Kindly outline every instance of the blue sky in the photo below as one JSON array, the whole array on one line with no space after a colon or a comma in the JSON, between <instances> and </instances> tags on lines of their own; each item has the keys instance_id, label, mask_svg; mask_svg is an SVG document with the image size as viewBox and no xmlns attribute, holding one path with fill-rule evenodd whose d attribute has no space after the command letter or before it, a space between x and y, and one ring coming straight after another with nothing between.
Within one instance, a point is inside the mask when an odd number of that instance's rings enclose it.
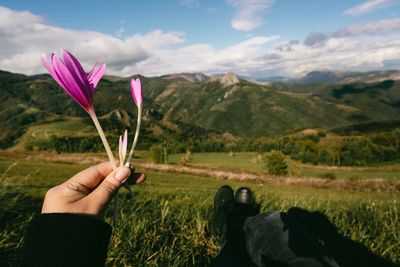
<instances>
[{"instance_id":1,"label":"blue sky","mask_svg":"<svg viewBox=\"0 0 400 267\"><path fill-rule=\"evenodd\" d=\"M227 0L213 1L209 0L109 1L15 1L0 1L0 43L3 50L0 54L0 69L30 74L43 72L39 56L63 47L78 55L86 67L98 60L108 63L108 73L127 76L137 73L151 76L184 71L212 73L231 71L250 76L299 75L315 69L360 70L386 69L396 67L400 59L399 43L400 27L400 0L302 0Z\"/></svg>"}]
</instances>

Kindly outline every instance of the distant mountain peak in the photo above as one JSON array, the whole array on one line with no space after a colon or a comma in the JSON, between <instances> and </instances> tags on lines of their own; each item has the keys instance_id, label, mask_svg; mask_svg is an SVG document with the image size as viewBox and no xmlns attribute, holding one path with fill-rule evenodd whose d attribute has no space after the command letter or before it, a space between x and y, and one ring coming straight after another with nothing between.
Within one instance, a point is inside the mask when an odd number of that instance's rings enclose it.
<instances>
[{"instance_id":1,"label":"distant mountain peak","mask_svg":"<svg viewBox=\"0 0 400 267\"><path fill-rule=\"evenodd\" d=\"M361 82L370 83L380 82L386 80L400 80L400 71L396 70L377 71L363 72L342 71L338 70L331 70L317 70L306 73L304 76L298 79L294 79L290 80L291 83L310 84L310 83L331 84L338 83L342 84L347 83Z\"/></svg>"},{"instance_id":2,"label":"distant mountain peak","mask_svg":"<svg viewBox=\"0 0 400 267\"><path fill-rule=\"evenodd\" d=\"M345 72L341 71L328 70L324 69L326 70L317 70L306 73L304 76L299 79L294 81L301 83L325 83L323 84L331 83L335 83L340 81L345 78L346 74Z\"/></svg>"},{"instance_id":3,"label":"distant mountain peak","mask_svg":"<svg viewBox=\"0 0 400 267\"><path fill-rule=\"evenodd\" d=\"M231 72L227 72L229 73L221 74L217 74L213 75L210 77L210 81L218 81L225 87L232 86L230 85L238 84L240 81L239 77L235 74Z\"/></svg>"}]
</instances>

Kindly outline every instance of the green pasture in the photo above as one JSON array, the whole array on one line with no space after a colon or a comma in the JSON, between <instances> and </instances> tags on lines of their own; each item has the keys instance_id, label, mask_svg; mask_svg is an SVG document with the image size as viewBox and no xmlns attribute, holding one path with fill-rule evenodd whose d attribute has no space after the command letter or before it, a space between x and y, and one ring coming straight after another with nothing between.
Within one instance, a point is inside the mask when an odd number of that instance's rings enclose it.
<instances>
[{"instance_id":1,"label":"green pasture","mask_svg":"<svg viewBox=\"0 0 400 267\"><path fill-rule=\"evenodd\" d=\"M67 117L62 120L51 121L51 122L30 126L24 134L19 138L18 143L11 150L18 150L22 151L25 150L25 144L37 141L45 141L49 139L49 137L53 135L58 136L72 136L91 135L96 132L94 126L86 124L81 118L73 117Z\"/></svg>"},{"instance_id":2,"label":"green pasture","mask_svg":"<svg viewBox=\"0 0 400 267\"><path fill-rule=\"evenodd\" d=\"M245 185L249 186L255 191L257 199L261 202L262 211L273 210L286 210L294 205L313 211L321 211L336 225L342 234L363 244L372 251L388 259L400 263L400 222L399 217L400 197L394 194L338 191L327 189L319 189L298 186L294 187L223 180L187 175L147 171L148 179L145 184L133 187L134 195L132 200L128 200L124 188L120 192L122 207L120 225L114 230L107 261L108 266L203 266L208 264L219 248L218 241L206 235L205 229L212 212L212 203L215 192L222 184L228 184L235 188ZM0 208L0 266L16 265L23 242L23 233L29 220L40 211L42 200L46 191L53 186L63 181L87 166L72 164L30 162L22 160L0 160L0 199L2 204ZM106 217L106 221L111 223L111 208Z\"/></svg>"},{"instance_id":3,"label":"green pasture","mask_svg":"<svg viewBox=\"0 0 400 267\"><path fill-rule=\"evenodd\" d=\"M336 178L359 178L374 179L379 178L393 180L400 179L400 165L365 167L339 167L317 166L301 164L288 158L289 172L290 175L305 177L322 177L329 173L333 173ZM187 164L194 166L203 166L207 167L231 170L237 170L253 172L266 172L266 169L257 152L238 152L233 154L227 153L219 152L217 153L193 153L191 156L191 161ZM184 154L173 154L168 156L169 163L175 164L179 164Z\"/></svg>"},{"instance_id":4,"label":"green pasture","mask_svg":"<svg viewBox=\"0 0 400 267\"><path fill-rule=\"evenodd\" d=\"M219 152L211 152L209 153L192 153L191 160L188 164L195 166L203 166L215 168L220 168L240 170L247 171L263 171L265 170L262 163L257 158L258 153L254 152L242 152L234 153L231 156L229 153ZM172 154L168 156L168 162L174 164L179 164L182 157L186 154Z\"/></svg>"},{"instance_id":5,"label":"green pasture","mask_svg":"<svg viewBox=\"0 0 400 267\"><path fill-rule=\"evenodd\" d=\"M288 157L287 159L289 167L289 175L303 177L330 177L352 179L356 178L375 179L379 178L391 180L400 179L400 164L395 165L362 167L340 167L314 166L310 164L302 164L292 160ZM85 123L82 118L72 117L65 117L61 120L56 120L41 124L34 125L28 128L24 135L19 139L17 143L11 150L24 151L26 144L31 144L35 142L47 142L50 136L79 136L92 135L95 131L94 127L90 124ZM236 152L232 154L224 152L211 152L209 153L193 153L191 156L191 161L186 164L191 165L230 170L235 170L251 172L267 172L261 159L261 154L254 152ZM172 164L180 164L184 154L172 154L168 156L168 162ZM148 161L147 152L139 154L144 159Z\"/></svg>"}]
</instances>

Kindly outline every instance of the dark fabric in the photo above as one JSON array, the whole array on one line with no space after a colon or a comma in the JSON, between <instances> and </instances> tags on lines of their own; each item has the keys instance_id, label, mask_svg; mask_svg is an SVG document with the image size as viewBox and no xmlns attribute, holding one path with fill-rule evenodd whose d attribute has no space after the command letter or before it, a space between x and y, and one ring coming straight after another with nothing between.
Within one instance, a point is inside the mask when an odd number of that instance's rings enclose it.
<instances>
[{"instance_id":1,"label":"dark fabric","mask_svg":"<svg viewBox=\"0 0 400 267\"><path fill-rule=\"evenodd\" d=\"M335 225L330 222L326 215L318 211L311 212L305 209L294 207L289 209L287 213L307 229L308 232L315 236L324 243L324 247L327 251L336 261L341 267L352 267L356 266L371 267L400 267L400 265L393 263L386 259L372 252L366 247L360 243L352 240L340 234Z\"/></svg>"},{"instance_id":2,"label":"dark fabric","mask_svg":"<svg viewBox=\"0 0 400 267\"><path fill-rule=\"evenodd\" d=\"M24 246L21 262L21 266L104 266L107 254L108 246L111 235L111 226L100 220L86 216L71 214L43 214L33 218L26 231Z\"/></svg>"},{"instance_id":3,"label":"dark fabric","mask_svg":"<svg viewBox=\"0 0 400 267\"><path fill-rule=\"evenodd\" d=\"M217 192L214 198L214 213L213 217L209 222L208 229L210 234L217 237L224 238L227 230L226 223L229 210L232 210L235 202L233 189L229 185L225 185L220 187Z\"/></svg>"},{"instance_id":4,"label":"dark fabric","mask_svg":"<svg viewBox=\"0 0 400 267\"><path fill-rule=\"evenodd\" d=\"M246 238L247 250L253 264L260 267L281 266L287 266L300 267L304 266L311 267L335 267L339 266L333 259L328 256L325 250L315 237L302 227L298 222L285 212L266 212L258 215L254 217L248 218L244 226L244 231Z\"/></svg>"},{"instance_id":5,"label":"dark fabric","mask_svg":"<svg viewBox=\"0 0 400 267\"><path fill-rule=\"evenodd\" d=\"M232 242L225 242L222 246L217 256L213 260L210 267L224 267L228 266L231 267L236 267L251 266L251 261L247 253L245 245L245 241L240 244Z\"/></svg>"},{"instance_id":6,"label":"dark fabric","mask_svg":"<svg viewBox=\"0 0 400 267\"><path fill-rule=\"evenodd\" d=\"M219 253L212 262L211 267L223 267L227 266L234 267L251 266L251 261L246 248L246 240L244 232L243 227L248 217L252 217L259 213L259 206L256 206L239 203L237 203L226 213L226 232L224 238L225 241Z\"/></svg>"}]
</instances>

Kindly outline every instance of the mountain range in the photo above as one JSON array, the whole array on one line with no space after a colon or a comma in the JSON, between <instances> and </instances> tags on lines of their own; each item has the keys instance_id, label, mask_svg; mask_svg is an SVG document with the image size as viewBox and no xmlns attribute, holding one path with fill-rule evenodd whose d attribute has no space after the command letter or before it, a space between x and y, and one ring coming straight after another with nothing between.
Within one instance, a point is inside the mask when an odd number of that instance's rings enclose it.
<instances>
[{"instance_id":1,"label":"mountain range","mask_svg":"<svg viewBox=\"0 0 400 267\"><path fill-rule=\"evenodd\" d=\"M247 80L232 73L207 76L201 73L182 73L153 77L134 76L141 78L144 98L144 123L143 136L151 142L167 138L182 140L189 138L255 138L293 132L309 128L328 129L375 123L392 123L400 118L400 72L396 71L361 73L351 73L320 71L309 73L302 78L264 84ZM65 134L81 135L94 134L90 119L80 107L64 93L62 89L47 75L28 76L0 71L0 147L8 147L18 144L28 134L34 136L33 130L54 129L56 135ZM131 98L128 78L112 76L104 76L95 92L94 101L95 109L106 131L118 134L125 128L131 129L135 127L136 109Z\"/></svg>"}]
</instances>

